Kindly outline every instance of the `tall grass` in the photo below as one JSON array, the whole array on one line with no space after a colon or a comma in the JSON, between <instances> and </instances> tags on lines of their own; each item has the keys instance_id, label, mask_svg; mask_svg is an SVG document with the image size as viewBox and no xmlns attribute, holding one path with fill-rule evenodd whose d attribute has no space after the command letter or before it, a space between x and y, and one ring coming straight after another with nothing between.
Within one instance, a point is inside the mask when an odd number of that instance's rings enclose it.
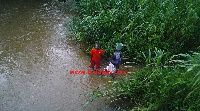
<instances>
[{"instance_id":1,"label":"tall grass","mask_svg":"<svg viewBox=\"0 0 200 111\"><path fill-rule=\"evenodd\" d=\"M147 66L143 69L138 71L128 78L124 78L123 80L117 80L113 81L112 88L108 90L104 91L96 91L91 94L91 98L95 99L97 97L106 97L112 101L116 101L125 98L130 98L134 107L137 109L154 110L200 110L200 57L200 53L193 53L193 55L184 54L180 54L172 57L168 64L169 65L161 65L160 63L158 68L158 62L164 55L151 57L151 62L148 62ZM150 63L153 67L149 68ZM177 64L173 67L172 64Z\"/></svg>"},{"instance_id":2,"label":"tall grass","mask_svg":"<svg viewBox=\"0 0 200 111\"><path fill-rule=\"evenodd\" d=\"M96 42L100 43L102 47L108 55L112 53L113 45L117 42L123 42L126 46L124 49L124 54L132 58L133 56L139 59L143 56L141 52L148 54L148 49L153 50L155 46L160 49L164 50L170 54L175 54L187 52L187 51L196 49L200 44L200 7L200 0L79 0L77 3L77 9L78 15L72 19L72 23L71 30L74 32L75 38L81 41L83 40L87 40L88 45L91 46Z\"/></svg>"},{"instance_id":3,"label":"tall grass","mask_svg":"<svg viewBox=\"0 0 200 111\"><path fill-rule=\"evenodd\" d=\"M104 96L108 97L110 99L116 100L126 98L130 98L134 106L138 108L142 107L148 110L200 110L200 71L199 63L200 59L200 53L186 54L179 54L182 53L188 53L197 49L199 50L200 42L200 0L77 0L75 11L77 15L71 19L70 24L71 24L70 28L73 33L73 38L77 40L86 42L88 45L88 52L96 42L100 43L101 47L107 55L113 54L113 47L116 42L121 42L126 45L123 50L123 55L129 56L129 60L135 58L139 61L146 61L146 67L138 71L127 78L122 79L124 80L113 81L112 88L105 91L96 91L92 92L91 101Z\"/></svg>"}]
</instances>

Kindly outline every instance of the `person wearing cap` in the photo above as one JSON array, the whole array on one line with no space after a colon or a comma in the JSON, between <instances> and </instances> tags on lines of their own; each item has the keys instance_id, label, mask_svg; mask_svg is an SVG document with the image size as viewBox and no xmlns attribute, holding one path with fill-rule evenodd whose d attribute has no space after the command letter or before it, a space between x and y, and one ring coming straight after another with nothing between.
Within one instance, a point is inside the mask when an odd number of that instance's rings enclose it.
<instances>
[{"instance_id":1,"label":"person wearing cap","mask_svg":"<svg viewBox=\"0 0 200 111\"><path fill-rule=\"evenodd\" d=\"M119 67L121 60L121 56L122 52L121 51L123 44L121 43L116 43L116 50L114 50L114 54L116 57L116 66L117 69L118 71Z\"/></svg>"}]
</instances>

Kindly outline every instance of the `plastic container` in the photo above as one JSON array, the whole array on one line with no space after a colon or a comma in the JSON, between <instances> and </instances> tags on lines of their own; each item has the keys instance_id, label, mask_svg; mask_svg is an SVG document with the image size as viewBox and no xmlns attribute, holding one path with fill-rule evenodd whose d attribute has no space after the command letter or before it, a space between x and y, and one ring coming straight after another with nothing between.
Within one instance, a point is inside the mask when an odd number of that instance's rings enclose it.
<instances>
[{"instance_id":1,"label":"plastic container","mask_svg":"<svg viewBox=\"0 0 200 111\"><path fill-rule=\"evenodd\" d=\"M123 44L121 43L116 43L116 50L121 50L123 46Z\"/></svg>"}]
</instances>

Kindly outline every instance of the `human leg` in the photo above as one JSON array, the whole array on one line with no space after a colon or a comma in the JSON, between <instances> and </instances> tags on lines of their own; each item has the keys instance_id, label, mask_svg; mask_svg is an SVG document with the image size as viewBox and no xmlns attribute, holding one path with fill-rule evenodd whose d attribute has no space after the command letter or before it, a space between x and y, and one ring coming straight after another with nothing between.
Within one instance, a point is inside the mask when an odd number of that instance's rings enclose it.
<instances>
[{"instance_id":1,"label":"human leg","mask_svg":"<svg viewBox=\"0 0 200 111\"><path fill-rule=\"evenodd\" d=\"M95 61L92 60L90 63L89 67L93 69L91 70L94 70Z\"/></svg>"}]
</instances>

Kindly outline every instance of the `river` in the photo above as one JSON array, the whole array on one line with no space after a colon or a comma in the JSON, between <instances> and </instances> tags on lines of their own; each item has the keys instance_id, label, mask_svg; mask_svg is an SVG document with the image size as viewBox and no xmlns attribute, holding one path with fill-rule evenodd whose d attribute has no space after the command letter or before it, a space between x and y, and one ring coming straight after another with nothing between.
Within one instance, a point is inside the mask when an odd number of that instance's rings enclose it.
<instances>
[{"instance_id":1,"label":"river","mask_svg":"<svg viewBox=\"0 0 200 111\"><path fill-rule=\"evenodd\" d=\"M62 12L57 2L49 0L1 0L0 9L0 110L3 111L65 111L94 110L92 111L101 110L114 110L114 108L106 105L103 98L89 104L85 108L81 107L87 102L88 98L86 95L89 91L95 90L102 84L106 83L108 79L94 75L75 75L69 73L69 71L76 70L80 70L87 71L89 63L90 57L80 50L80 46L72 44L70 41L66 40L66 36L68 31L64 24L71 15Z\"/></svg>"}]
</instances>

